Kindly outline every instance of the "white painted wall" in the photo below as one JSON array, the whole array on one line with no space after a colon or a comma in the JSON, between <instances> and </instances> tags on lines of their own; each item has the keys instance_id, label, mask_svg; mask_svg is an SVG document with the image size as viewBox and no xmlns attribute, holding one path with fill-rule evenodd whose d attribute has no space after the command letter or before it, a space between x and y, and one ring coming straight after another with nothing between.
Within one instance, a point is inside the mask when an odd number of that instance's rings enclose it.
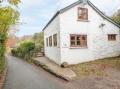
<instances>
[{"instance_id":1,"label":"white painted wall","mask_svg":"<svg viewBox=\"0 0 120 89\"><path fill-rule=\"evenodd\" d=\"M108 57L112 57L120 55L120 33L119 28L114 25L105 19L104 19L95 11L88 5L83 6L86 8L88 8L88 17L89 17L88 21L84 22L85 21L77 21L77 8L82 5L78 5L65 12L56 17L44 31L45 52L45 55L52 60L57 63L60 64L64 62L68 62L70 64L76 64L78 63L91 61L97 59ZM70 34L86 34L87 36L87 48L71 48L70 45ZM58 47L46 47L46 38L53 35L54 34L56 34L57 32L58 40ZM117 34L117 41L108 41L108 34ZM101 24L102 23L106 24L103 28L99 28L99 27Z\"/></svg>"},{"instance_id":2,"label":"white painted wall","mask_svg":"<svg viewBox=\"0 0 120 89\"><path fill-rule=\"evenodd\" d=\"M89 6L87 5L83 6L86 8L88 8L89 20L88 22L77 21L77 7L82 6L80 5L79 5L61 14L60 15L60 38L61 44L60 42L61 56L61 63L66 62L68 62L70 64L76 64L82 62L90 61L96 59L108 57L114 56L118 56L120 53L119 49L120 47L119 40L120 42L119 33L119 28L114 25L101 17L101 16ZM70 48L70 34L86 34L88 36L87 39L88 47L86 48L81 48L73 49L75 48ZM117 41L115 42L110 42L108 41L107 34L118 34L117 37ZM107 25L103 28L99 28L99 26L101 23L105 23Z\"/></svg>"},{"instance_id":3,"label":"white painted wall","mask_svg":"<svg viewBox=\"0 0 120 89\"><path fill-rule=\"evenodd\" d=\"M120 55L120 49L119 51L120 47L120 31L118 27L117 29L117 27L113 25L109 22L105 20L101 20L101 22L106 24L106 26L105 27L100 29L96 31L96 34L94 34L93 43L96 43L94 44L93 45L93 53L94 59L104 58L107 57L112 57ZM108 41L108 36L107 35L110 34L117 34L116 38L118 39L115 41Z\"/></svg>"},{"instance_id":4,"label":"white painted wall","mask_svg":"<svg viewBox=\"0 0 120 89\"><path fill-rule=\"evenodd\" d=\"M44 43L45 53L46 57L47 57L53 61L59 64L60 62L60 29L59 16L57 16L51 23L44 31ZM57 34L57 36L58 46L56 47L51 46L53 47L50 47L48 46L47 48L46 43L46 38L50 37L48 36L54 36L52 35Z\"/></svg>"}]
</instances>

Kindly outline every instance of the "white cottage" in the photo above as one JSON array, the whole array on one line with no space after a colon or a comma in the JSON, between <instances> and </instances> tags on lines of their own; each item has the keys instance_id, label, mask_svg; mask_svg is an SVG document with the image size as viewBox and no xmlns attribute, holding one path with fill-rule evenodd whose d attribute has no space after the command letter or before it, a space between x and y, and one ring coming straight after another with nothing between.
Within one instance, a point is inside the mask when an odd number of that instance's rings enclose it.
<instances>
[{"instance_id":1,"label":"white cottage","mask_svg":"<svg viewBox=\"0 0 120 89\"><path fill-rule=\"evenodd\" d=\"M78 1L64 8L57 12L54 16L44 28L43 30L44 32L45 56L49 58L51 60L55 62L60 65L65 62L66 62L69 64L74 64L91 61L94 60L108 57L112 57L120 55L120 26L114 22L108 17L103 13L89 1L85 0L86 1Z\"/></svg>"}]
</instances>

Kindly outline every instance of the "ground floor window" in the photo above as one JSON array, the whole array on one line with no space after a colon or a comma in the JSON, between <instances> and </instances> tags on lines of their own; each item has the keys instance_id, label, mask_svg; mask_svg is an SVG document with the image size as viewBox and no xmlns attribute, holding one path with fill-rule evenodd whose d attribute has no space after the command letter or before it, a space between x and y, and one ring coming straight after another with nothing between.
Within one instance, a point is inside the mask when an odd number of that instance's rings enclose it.
<instances>
[{"instance_id":1,"label":"ground floor window","mask_svg":"<svg viewBox=\"0 0 120 89\"><path fill-rule=\"evenodd\" d=\"M46 45L48 48L48 38L46 38Z\"/></svg>"},{"instance_id":2,"label":"ground floor window","mask_svg":"<svg viewBox=\"0 0 120 89\"><path fill-rule=\"evenodd\" d=\"M116 34L108 34L108 40L111 41L116 41Z\"/></svg>"},{"instance_id":3,"label":"ground floor window","mask_svg":"<svg viewBox=\"0 0 120 89\"><path fill-rule=\"evenodd\" d=\"M52 36L50 36L49 39L49 45L51 48L52 44Z\"/></svg>"},{"instance_id":4,"label":"ground floor window","mask_svg":"<svg viewBox=\"0 0 120 89\"><path fill-rule=\"evenodd\" d=\"M70 46L73 47L86 47L87 45L87 35L81 35L75 34L71 34L70 37Z\"/></svg>"},{"instance_id":5,"label":"ground floor window","mask_svg":"<svg viewBox=\"0 0 120 89\"><path fill-rule=\"evenodd\" d=\"M54 34L53 37L53 43L56 48L57 45L57 34Z\"/></svg>"}]
</instances>

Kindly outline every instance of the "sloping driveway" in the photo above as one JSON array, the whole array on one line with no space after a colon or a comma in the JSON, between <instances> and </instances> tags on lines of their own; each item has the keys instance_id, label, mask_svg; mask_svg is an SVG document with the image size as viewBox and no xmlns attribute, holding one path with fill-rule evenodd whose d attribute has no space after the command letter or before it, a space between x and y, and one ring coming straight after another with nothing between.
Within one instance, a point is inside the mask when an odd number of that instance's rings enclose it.
<instances>
[{"instance_id":1,"label":"sloping driveway","mask_svg":"<svg viewBox=\"0 0 120 89\"><path fill-rule=\"evenodd\" d=\"M65 86L64 86L66 82L62 80L55 77L42 69L27 63L28 62L25 62L17 58L11 56L7 56L8 66L8 73L5 84L3 89L68 89L70 88L65 88Z\"/></svg>"}]
</instances>

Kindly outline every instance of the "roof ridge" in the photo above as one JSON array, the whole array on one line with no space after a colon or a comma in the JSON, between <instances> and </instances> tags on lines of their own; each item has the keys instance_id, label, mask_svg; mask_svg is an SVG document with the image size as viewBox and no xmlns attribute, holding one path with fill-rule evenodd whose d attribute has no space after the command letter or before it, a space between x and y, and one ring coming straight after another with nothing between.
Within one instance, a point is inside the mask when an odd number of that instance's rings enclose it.
<instances>
[{"instance_id":1,"label":"roof ridge","mask_svg":"<svg viewBox=\"0 0 120 89\"><path fill-rule=\"evenodd\" d=\"M63 13L73 7L83 2L83 0L81 1L77 0L79 1L76 1L76 2L69 5L62 9L58 10L48 23L43 29L44 32L45 29L56 17L57 16L61 13ZM106 15L93 4L93 3L88 0L87 1L88 5L89 5L100 15L107 20L115 25L120 28L120 25L113 21L111 18Z\"/></svg>"},{"instance_id":2,"label":"roof ridge","mask_svg":"<svg viewBox=\"0 0 120 89\"><path fill-rule=\"evenodd\" d=\"M44 31L47 26L53 21L56 16L58 16L59 13L63 13L64 11L68 10L69 7L69 10L71 6L72 7L82 2L78 0L78 1L75 2L69 5L64 8L61 9L57 11L51 19L43 29L42 31Z\"/></svg>"},{"instance_id":3,"label":"roof ridge","mask_svg":"<svg viewBox=\"0 0 120 89\"><path fill-rule=\"evenodd\" d=\"M88 4L92 7L94 7L92 8L104 18L107 19L107 20L115 25L120 28L120 25L115 22L109 17L96 7L93 3L88 0Z\"/></svg>"},{"instance_id":4,"label":"roof ridge","mask_svg":"<svg viewBox=\"0 0 120 89\"><path fill-rule=\"evenodd\" d=\"M78 3L82 3L82 1L79 1L79 0L75 2L59 10L60 12L61 13L62 13L67 10L74 6L80 4Z\"/></svg>"}]
</instances>

